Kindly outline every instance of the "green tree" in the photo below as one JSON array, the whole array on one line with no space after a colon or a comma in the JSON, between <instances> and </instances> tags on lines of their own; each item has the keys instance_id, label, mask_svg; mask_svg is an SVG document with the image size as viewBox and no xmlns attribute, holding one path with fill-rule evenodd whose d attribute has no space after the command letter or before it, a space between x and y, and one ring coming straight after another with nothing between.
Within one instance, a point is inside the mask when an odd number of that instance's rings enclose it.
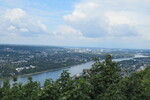
<instances>
[{"instance_id":1,"label":"green tree","mask_svg":"<svg viewBox=\"0 0 150 100\"><path fill-rule=\"evenodd\" d=\"M14 76L12 77L14 82L18 81L17 80L17 76Z\"/></svg>"},{"instance_id":2,"label":"green tree","mask_svg":"<svg viewBox=\"0 0 150 100\"><path fill-rule=\"evenodd\" d=\"M145 86L145 96L148 98L146 99L150 98L150 66L148 66L144 71L143 82L144 88Z\"/></svg>"},{"instance_id":3,"label":"green tree","mask_svg":"<svg viewBox=\"0 0 150 100\"><path fill-rule=\"evenodd\" d=\"M37 100L38 98L38 94L40 91L41 90L40 85L38 82L34 82L32 81L32 77L28 77L29 82L22 87L23 90L22 93L23 91L22 95L23 99L26 100Z\"/></svg>"},{"instance_id":4,"label":"green tree","mask_svg":"<svg viewBox=\"0 0 150 100\"><path fill-rule=\"evenodd\" d=\"M56 83L50 79L46 79L44 85L44 86L40 93L38 94L39 100L58 100L59 96L59 91L58 87Z\"/></svg>"},{"instance_id":5,"label":"green tree","mask_svg":"<svg viewBox=\"0 0 150 100\"><path fill-rule=\"evenodd\" d=\"M12 87L11 88L8 80L4 80L3 86L0 90L0 100L149 100L150 96L150 66L148 67L143 71L136 72L131 74L131 75L124 77L120 76L121 71L116 62L113 62L112 59L111 55L107 55L105 61L101 62L97 59L95 63L92 67L91 69L85 70L83 71L82 75L81 75L77 77L70 77L70 73L67 72L69 71L64 70L61 74L60 78L58 80L54 81L50 79L46 79L43 87L42 88L38 82L36 82L32 81L32 77L28 77L28 83L24 85L20 83L16 83L17 79L14 75L13 79L14 83Z\"/></svg>"},{"instance_id":6,"label":"green tree","mask_svg":"<svg viewBox=\"0 0 150 100\"><path fill-rule=\"evenodd\" d=\"M11 99L11 94L9 81L8 80L4 80L2 90L3 97L2 95L2 100L7 100Z\"/></svg>"},{"instance_id":7,"label":"green tree","mask_svg":"<svg viewBox=\"0 0 150 100\"><path fill-rule=\"evenodd\" d=\"M57 83L59 88L60 94L59 98L60 97L59 99L62 100L67 100L68 90L71 90L73 88L72 85L72 78L70 76L70 72L69 74L67 70L64 70L61 74L60 78L56 81L56 85Z\"/></svg>"},{"instance_id":8,"label":"green tree","mask_svg":"<svg viewBox=\"0 0 150 100\"><path fill-rule=\"evenodd\" d=\"M91 69L84 72L83 75L93 86L94 88L94 90L91 95L92 99L101 98L104 96L105 96L106 92L106 91L110 91L107 89L111 89L108 87L112 87L110 86L116 84L121 80L120 70L121 71L116 62L113 62L112 59L111 55L107 55L105 61L103 62L98 61L93 65Z\"/></svg>"},{"instance_id":9,"label":"green tree","mask_svg":"<svg viewBox=\"0 0 150 100\"><path fill-rule=\"evenodd\" d=\"M19 100L24 99L23 92L22 84L20 83L14 83L12 88L11 89L11 98L12 96L11 100Z\"/></svg>"},{"instance_id":10,"label":"green tree","mask_svg":"<svg viewBox=\"0 0 150 100\"><path fill-rule=\"evenodd\" d=\"M72 89L71 89L67 91L67 95L66 100L91 100L90 94L92 93L93 87L90 83L83 78L81 77L78 78L73 80L72 81Z\"/></svg>"},{"instance_id":11,"label":"green tree","mask_svg":"<svg viewBox=\"0 0 150 100\"><path fill-rule=\"evenodd\" d=\"M126 100L142 100L140 99L144 100L142 99L146 100L144 94L143 90L144 92L144 87L142 85L143 73L141 72L137 72L132 74L128 77L124 78L121 82L120 89L121 89L124 96Z\"/></svg>"}]
</instances>

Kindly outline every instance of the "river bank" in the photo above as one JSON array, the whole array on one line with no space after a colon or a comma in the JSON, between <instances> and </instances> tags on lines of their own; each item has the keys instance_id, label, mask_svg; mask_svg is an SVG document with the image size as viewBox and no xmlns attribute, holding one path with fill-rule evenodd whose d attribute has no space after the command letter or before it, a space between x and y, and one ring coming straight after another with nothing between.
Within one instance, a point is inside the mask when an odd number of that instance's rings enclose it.
<instances>
[{"instance_id":1,"label":"river bank","mask_svg":"<svg viewBox=\"0 0 150 100\"><path fill-rule=\"evenodd\" d=\"M18 77L23 77L23 76L31 76L31 75L36 75L36 74L44 73L44 72L51 72L51 71L56 71L56 70L65 69L65 68L69 68L74 66L77 66L82 64L85 64L85 63L77 64L78 65L66 66L66 67L60 67L61 68L49 69L49 70L45 70L45 71L39 71L39 72L29 73L29 74L18 75ZM89 61L90 62L90 61ZM87 63L87 62L86 63Z\"/></svg>"},{"instance_id":2,"label":"river bank","mask_svg":"<svg viewBox=\"0 0 150 100\"><path fill-rule=\"evenodd\" d=\"M82 63L75 65L74 65L63 67L56 68L42 71L32 73L20 75L17 75L17 77L25 77L34 75L43 73L48 72L50 72L63 69L69 68L75 66L81 65L92 61L87 61L89 62ZM13 78L11 77L8 77L4 78L0 78L0 81L9 80Z\"/></svg>"},{"instance_id":3,"label":"river bank","mask_svg":"<svg viewBox=\"0 0 150 100\"><path fill-rule=\"evenodd\" d=\"M43 72L36 74L29 75L29 74L25 76L19 76L17 82L18 83L22 83L23 85L27 83L28 83L28 77L31 76L33 80L33 81L37 81L40 82L40 83L42 87L45 81L45 79L49 79L50 78L54 80L54 81L58 79L61 75L61 74L63 71L64 70L68 70L68 71L70 74L70 76L74 76L74 75L82 72L84 70L82 69L87 69L91 68L91 66L95 63L92 61L88 62L83 64L71 66L59 69L52 70L44 72ZM14 83L12 79L9 80L10 82L11 87ZM3 85L3 81L0 81L0 85L2 86Z\"/></svg>"},{"instance_id":4,"label":"river bank","mask_svg":"<svg viewBox=\"0 0 150 100\"><path fill-rule=\"evenodd\" d=\"M45 79L49 79L50 78L54 80L54 81L58 79L60 77L63 70L68 70L68 71L70 74L70 76L73 76L77 74L82 73L83 69L90 69L94 63L95 62L91 61L89 62L85 62L87 63L77 65L64 67L53 69L48 70L34 73L27 74L18 76L17 84L18 83L22 82L20 83L25 84L28 82L28 76L31 76L33 80L33 81L37 81L40 82L41 86L43 86L45 81ZM139 56L137 57L136 56L131 58L114 59L112 60L117 62L119 62L117 61L128 60L136 58L140 58ZM12 79L9 80L11 85L15 84L14 83ZM0 84L3 84L3 81L0 81ZM141 57L143 57L142 55Z\"/></svg>"}]
</instances>

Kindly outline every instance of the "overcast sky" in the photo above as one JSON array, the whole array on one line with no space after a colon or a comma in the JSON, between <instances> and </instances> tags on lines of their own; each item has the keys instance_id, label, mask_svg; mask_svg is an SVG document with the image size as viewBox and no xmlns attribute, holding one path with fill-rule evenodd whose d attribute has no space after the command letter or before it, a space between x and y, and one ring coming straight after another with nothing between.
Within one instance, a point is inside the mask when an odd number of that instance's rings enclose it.
<instances>
[{"instance_id":1,"label":"overcast sky","mask_svg":"<svg viewBox=\"0 0 150 100\"><path fill-rule=\"evenodd\" d=\"M0 44L22 44L43 45L66 46L89 47L94 47L117 48L133 48L150 49L150 0L0 0Z\"/></svg>"}]
</instances>

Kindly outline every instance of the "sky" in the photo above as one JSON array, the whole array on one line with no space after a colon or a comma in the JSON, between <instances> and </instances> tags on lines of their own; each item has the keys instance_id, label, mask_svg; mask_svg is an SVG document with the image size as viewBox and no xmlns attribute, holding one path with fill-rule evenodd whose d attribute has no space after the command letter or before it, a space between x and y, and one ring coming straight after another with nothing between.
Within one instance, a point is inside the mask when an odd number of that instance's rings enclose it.
<instances>
[{"instance_id":1,"label":"sky","mask_svg":"<svg viewBox=\"0 0 150 100\"><path fill-rule=\"evenodd\" d=\"M120 48L143 49L150 49L150 0L0 0L0 44L17 44L40 45L64 46L87 47L92 47L113 48Z\"/></svg>"}]
</instances>

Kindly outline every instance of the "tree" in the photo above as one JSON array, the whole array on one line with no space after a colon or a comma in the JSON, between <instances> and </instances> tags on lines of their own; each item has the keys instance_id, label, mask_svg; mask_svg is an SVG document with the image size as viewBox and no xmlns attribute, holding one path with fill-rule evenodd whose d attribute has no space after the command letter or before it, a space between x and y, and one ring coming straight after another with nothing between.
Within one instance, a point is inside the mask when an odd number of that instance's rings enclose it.
<instances>
[{"instance_id":1,"label":"tree","mask_svg":"<svg viewBox=\"0 0 150 100\"><path fill-rule=\"evenodd\" d=\"M3 93L2 100L9 100L11 98L10 85L8 80L4 80L2 90L3 92L2 95Z\"/></svg>"},{"instance_id":2,"label":"tree","mask_svg":"<svg viewBox=\"0 0 150 100\"><path fill-rule=\"evenodd\" d=\"M70 76L70 72L69 74L67 70L64 70L61 74L60 78L56 81L57 86L58 85L60 93L60 98L58 99L63 100L68 100L66 99L68 94L69 93L67 93L69 89L70 91L73 87L72 86L72 80Z\"/></svg>"},{"instance_id":3,"label":"tree","mask_svg":"<svg viewBox=\"0 0 150 100\"><path fill-rule=\"evenodd\" d=\"M32 81L32 77L28 77L29 82L22 87L23 90L22 93L23 91L22 96L24 99L25 100L32 100L30 99L34 100L38 99L38 94L40 91L41 90L40 85L38 82L34 82Z\"/></svg>"},{"instance_id":4,"label":"tree","mask_svg":"<svg viewBox=\"0 0 150 100\"><path fill-rule=\"evenodd\" d=\"M23 91L22 84L20 83L14 83L12 88L10 89L11 91L11 100L19 100L23 99L24 100Z\"/></svg>"},{"instance_id":5,"label":"tree","mask_svg":"<svg viewBox=\"0 0 150 100\"><path fill-rule=\"evenodd\" d=\"M87 81L82 77L79 77L73 80L72 81L72 89L68 90L67 93L66 100L91 100L90 94L93 92L93 86L91 85L92 84Z\"/></svg>"},{"instance_id":6,"label":"tree","mask_svg":"<svg viewBox=\"0 0 150 100\"><path fill-rule=\"evenodd\" d=\"M46 79L43 87L42 88L38 82L36 82L32 81L32 77L28 77L28 81L29 80L27 84L23 85L20 83L14 83L12 87L11 88L8 80L4 80L3 86L0 90L0 99L3 100L149 100L150 96L150 66L148 67L143 71L136 72L126 77L122 77L120 74L120 69L117 65L117 63L112 61L112 59L111 55L107 55L105 61L101 62L98 59L94 64L91 69L85 70L83 72L81 76L75 77L70 77L70 72L69 74L67 70L64 70L61 74L60 78L58 80L54 81L50 79ZM17 77L13 77L14 82L17 81Z\"/></svg>"},{"instance_id":7,"label":"tree","mask_svg":"<svg viewBox=\"0 0 150 100\"><path fill-rule=\"evenodd\" d=\"M86 72L83 73L83 76L93 85L94 89L94 90L91 95L92 97L92 99L98 98L102 98L106 93L106 91L110 91L107 89L111 89L108 87L112 87L110 86L116 84L121 80L120 70L121 71L116 62L113 62L112 59L111 55L107 55L105 61L103 62L98 61L93 65L91 69L86 71Z\"/></svg>"},{"instance_id":8,"label":"tree","mask_svg":"<svg viewBox=\"0 0 150 100\"><path fill-rule=\"evenodd\" d=\"M143 83L143 84L145 88L145 92L144 93L148 100L149 97L150 99L150 66L149 66L144 70Z\"/></svg>"},{"instance_id":9,"label":"tree","mask_svg":"<svg viewBox=\"0 0 150 100\"><path fill-rule=\"evenodd\" d=\"M18 81L17 80L17 76L14 76L12 77L14 82Z\"/></svg>"},{"instance_id":10,"label":"tree","mask_svg":"<svg viewBox=\"0 0 150 100\"><path fill-rule=\"evenodd\" d=\"M58 87L56 83L50 79L46 79L44 85L44 87L40 92L38 96L39 98L39 100L51 100L49 99L54 100L58 100L59 96L59 91Z\"/></svg>"}]
</instances>

